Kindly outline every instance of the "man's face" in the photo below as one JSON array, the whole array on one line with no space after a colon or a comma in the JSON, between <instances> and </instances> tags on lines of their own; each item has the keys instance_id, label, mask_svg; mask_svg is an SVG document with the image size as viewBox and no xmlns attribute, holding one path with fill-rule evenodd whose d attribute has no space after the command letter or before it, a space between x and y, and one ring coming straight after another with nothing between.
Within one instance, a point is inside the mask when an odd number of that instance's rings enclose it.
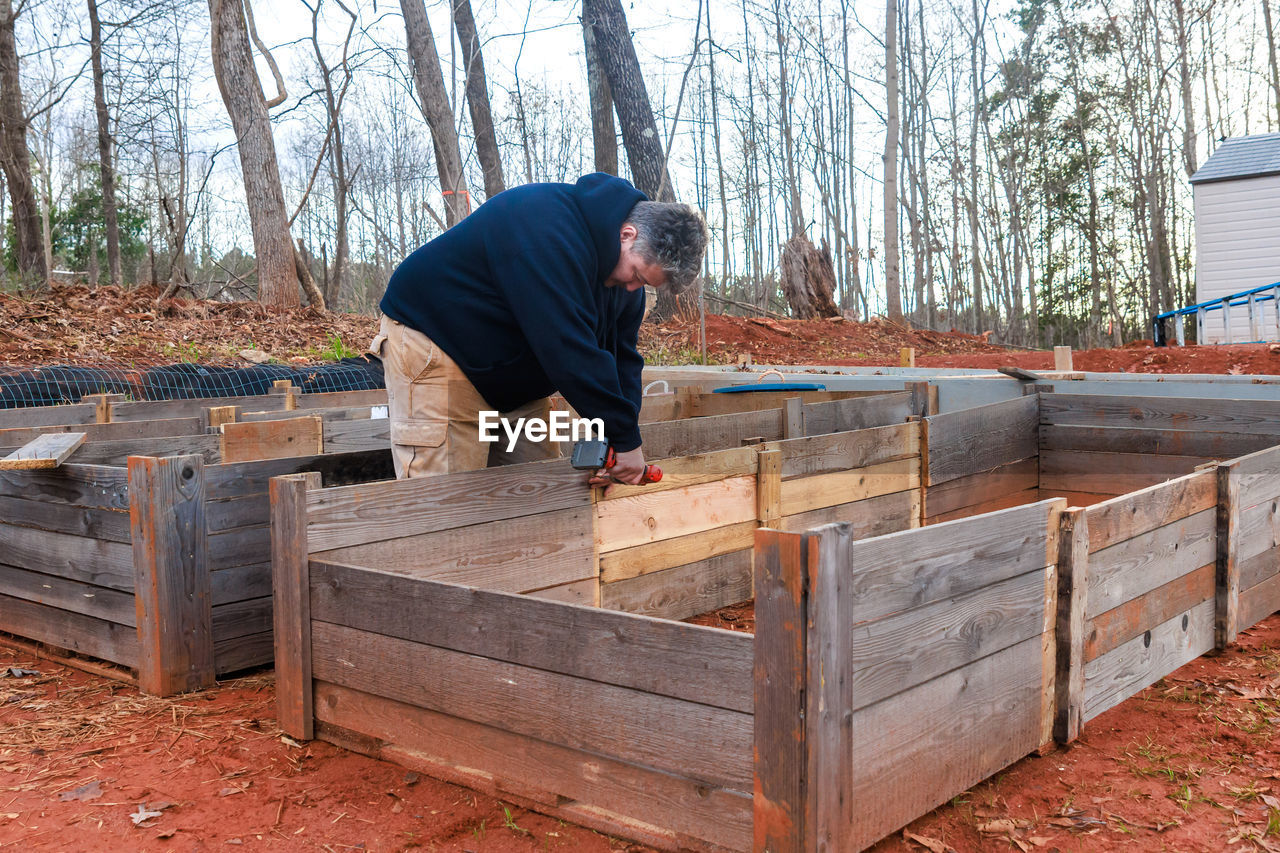
<instances>
[{"instance_id":1,"label":"man's face","mask_svg":"<svg viewBox=\"0 0 1280 853\"><path fill-rule=\"evenodd\" d=\"M604 284L611 287L623 287L629 292L638 290L647 285L656 288L662 287L665 283L665 274L661 267L655 264L646 263L639 253L634 249L637 233L635 227L629 224L621 226L620 241L621 246L619 262Z\"/></svg>"}]
</instances>

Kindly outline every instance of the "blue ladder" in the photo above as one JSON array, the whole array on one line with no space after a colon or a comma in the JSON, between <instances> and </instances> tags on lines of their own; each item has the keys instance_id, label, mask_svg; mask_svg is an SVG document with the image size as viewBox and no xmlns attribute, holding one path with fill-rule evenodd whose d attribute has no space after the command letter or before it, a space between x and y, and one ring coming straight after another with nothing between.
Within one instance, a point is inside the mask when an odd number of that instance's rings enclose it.
<instances>
[{"instance_id":1,"label":"blue ladder","mask_svg":"<svg viewBox=\"0 0 1280 853\"><path fill-rule=\"evenodd\" d=\"M1250 340L1239 343L1253 343L1262 342L1259 333L1259 316L1262 310L1259 304L1270 300L1273 304L1277 335L1280 335L1280 282L1261 286L1224 297L1211 300L1155 315L1152 319L1153 341L1156 346L1164 346L1168 343L1164 320L1174 318L1176 344L1185 347L1185 335L1184 318L1192 314L1196 316L1197 342L1203 343L1205 339L1205 321L1209 312L1219 310L1223 312L1225 343L1233 343L1231 327L1231 307L1247 306Z\"/></svg>"}]
</instances>

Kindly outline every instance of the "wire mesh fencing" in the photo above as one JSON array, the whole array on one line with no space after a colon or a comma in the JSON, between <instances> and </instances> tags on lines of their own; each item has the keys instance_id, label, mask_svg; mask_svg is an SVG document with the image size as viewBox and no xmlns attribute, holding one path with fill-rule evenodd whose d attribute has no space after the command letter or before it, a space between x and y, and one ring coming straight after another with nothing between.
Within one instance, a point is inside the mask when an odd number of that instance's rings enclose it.
<instances>
[{"instance_id":1,"label":"wire mesh fencing","mask_svg":"<svg viewBox=\"0 0 1280 853\"><path fill-rule=\"evenodd\" d=\"M254 396L268 394L276 381L289 380L301 394L385 388L381 363L374 356L347 357L336 363L302 365L284 364L234 365L179 363L144 365L135 364L55 365L36 367L0 367L0 409L75 403L90 394L122 394L132 400L162 400Z\"/></svg>"}]
</instances>

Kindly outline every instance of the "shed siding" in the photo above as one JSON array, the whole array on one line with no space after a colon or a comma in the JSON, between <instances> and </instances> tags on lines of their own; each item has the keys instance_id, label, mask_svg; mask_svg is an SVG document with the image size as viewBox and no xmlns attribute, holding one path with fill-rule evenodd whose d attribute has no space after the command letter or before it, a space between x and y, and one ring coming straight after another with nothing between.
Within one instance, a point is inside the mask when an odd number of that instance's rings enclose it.
<instances>
[{"instance_id":1,"label":"shed siding","mask_svg":"<svg viewBox=\"0 0 1280 853\"><path fill-rule=\"evenodd\" d=\"M1197 302L1219 298L1251 288L1280 281L1280 174L1194 185L1197 264ZM1260 304L1259 337L1266 340L1279 340L1274 303ZM1241 306L1232 310L1232 339L1237 342L1251 340L1246 308ZM1221 311L1209 313L1206 323L1206 342L1215 343L1225 340Z\"/></svg>"}]
</instances>

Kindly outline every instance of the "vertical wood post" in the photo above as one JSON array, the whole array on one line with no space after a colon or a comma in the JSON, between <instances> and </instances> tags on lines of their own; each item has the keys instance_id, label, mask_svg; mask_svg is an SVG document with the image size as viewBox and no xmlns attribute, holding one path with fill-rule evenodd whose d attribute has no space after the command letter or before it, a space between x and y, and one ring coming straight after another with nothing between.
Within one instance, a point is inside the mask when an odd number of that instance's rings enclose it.
<instances>
[{"instance_id":1,"label":"vertical wood post","mask_svg":"<svg viewBox=\"0 0 1280 853\"><path fill-rule=\"evenodd\" d=\"M794 397L783 400L783 439L801 438L805 436L805 429L804 406L802 398L798 397Z\"/></svg>"},{"instance_id":2,"label":"vertical wood post","mask_svg":"<svg viewBox=\"0 0 1280 853\"><path fill-rule=\"evenodd\" d=\"M224 424L238 422L240 414L240 406L217 406L207 408L204 413L206 430L208 432L217 433Z\"/></svg>"},{"instance_id":3,"label":"vertical wood post","mask_svg":"<svg viewBox=\"0 0 1280 853\"><path fill-rule=\"evenodd\" d=\"M1240 532L1240 480L1236 463L1224 463L1217 466L1218 499L1217 506L1217 535L1215 629L1215 649L1221 651L1236 639L1238 625L1240 582L1238 552Z\"/></svg>"},{"instance_id":4,"label":"vertical wood post","mask_svg":"<svg viewBox=\"0 0 1280 853\"><path fill-rule=\"evenodd\" d=\"M757 518L762 526L774 526L781 518L781 451L771 450L758 453L757 480Z\"/></svg>"},{"instance_id":5,"label":"vertical wood post","mask_svg":"<svg viewBox=\"0 0 1280 853\"><path fill-rule=\"evenodd\" d=\"M807 808L806 777L807 762L805 717L808 674L806 641L808 620L806 609L807 546L802 535L761 529L756 532L753 567L756 596L756 637L754 645L754 747L753 852L763 853L802 853L806 848Z\"/></svg>"},{"instance_id":6,"label":"vertical wood post","mask_svg":"<svg viewBox=\"0 0 1280 853\"><path fill-rule=\"evenodd\" d=\"M905 390L911 392L910 412L912 416L925 417L936 413L936 387L932 386L927 382L909 382L904 384Z\"/></svg>"},{"instance_id":7,"label":"vertical wood post","mask_svg":"<svg viewBox=\"0 0 1280 853\"><path fill-rule=\"evenodd\" d=\"M930 457L929 446L929 431L930 421L928 417L913 417L908 417L908 422L918 423L919 427L917 436L918 438L920 497L918 508L918 518L913 519L912 527L923 527L928 516L927 502L930 479L929 474Z\"/></svg>"},{"instance_id":8,"label":"vertical wood post","mask_svg":"<svg viewBox=\"0 0 1280 853\"><path fill-rule=\"evenodd\" d=\"M104 393L84 395L81 398L80 403L91 403L95 405L95 423L103 424L112 422L111 411L112 404L126 401L126 396L122 394L111 394Z\"/></svg>"},{"instance_id":9,"label":"vertical wood post","mask_svg":"<svg viewBox=\"0 0 1280 853\"><path fill-rule=\"evenodd\" d=\"M842 842L853 821L853 804L850 798L850 784L853 777L852 710L853 706L852 653L849 630L854 621L852 616L853 592L850 561L850 525L844 523L827 525L805 535L808 582L807 690L805 719L807 820L808 850L836 852L843 849Z\"/></svg>"},{"instance_id":10,"label":"vertical wood post","mask_svg":"<svg viewBox=\"0 0 1280 853\"><path fill-rule=\"evenodd\" d=\"M275 380L270 393L274 395L278 394L285 396L285 403L284 410L289 411L296 410L297 406L296 393L291 380L285 379L283 380Z\"/></svg>"},{"instance_id":11,"label":"vertical wood post","mask_svg":"<svg viewBox=\"0 0 1280 853\"><path fill-rule=\"evenodd\" d=\"M1073 371L1073 355L1071 346L1054 346L1054 370L1061 372L1069 372Z\"/></svg>"},{"instance_id":12,"label":"vertical wood post","mask_svg":"<svg viewBox=\"0 0 1280 853\"><path fill-rule=\"evenodd\" d=\"M911 368L915 368L915 349L910 347L902 347L900 350L900 367Z\"/></svg>"},{"instance_id":13,"label":"vertical wood post","mask_svg":"<svg viewBox=\"0 0 1280 853\"><path fill-rule=\"evenodd\" d=\"M1055 716L1052 736L1060 743L1068 743L1078 738L1082 722L1084 687L1084 644L1085 640L1089 550L1089 537L1086 510L1082 508L1069 508L1059 516L1056 619Z\"/></svg>"},{"instance_id":14,"label":"vertical wood post","mask_svg":"<svg viewBox=\"0 0 1280 853\"><path fill-rule=\"evenodd\" d=\"M320 475L313 472L273 477L269 487L271 510L271 545L276 687L280 730L293 737L310 740L314 735L311 641L309 562L307 535L306 490L321 488Z\"/></svg>"},{"instance_id":15,"label":"vertical wood post","mask_svg":"<svg viewBox=\"0 0 1280 853\"><path fill-rule=\"evenodd\" d=\"M215 677L207 535L204 511L205 491L201 455L164 458L130 457L128 463L131 526L135 573L135 599L139 645L138 677L140 688L146 693L163 696L214 685Z\"/></svg>"}]
</instances>

